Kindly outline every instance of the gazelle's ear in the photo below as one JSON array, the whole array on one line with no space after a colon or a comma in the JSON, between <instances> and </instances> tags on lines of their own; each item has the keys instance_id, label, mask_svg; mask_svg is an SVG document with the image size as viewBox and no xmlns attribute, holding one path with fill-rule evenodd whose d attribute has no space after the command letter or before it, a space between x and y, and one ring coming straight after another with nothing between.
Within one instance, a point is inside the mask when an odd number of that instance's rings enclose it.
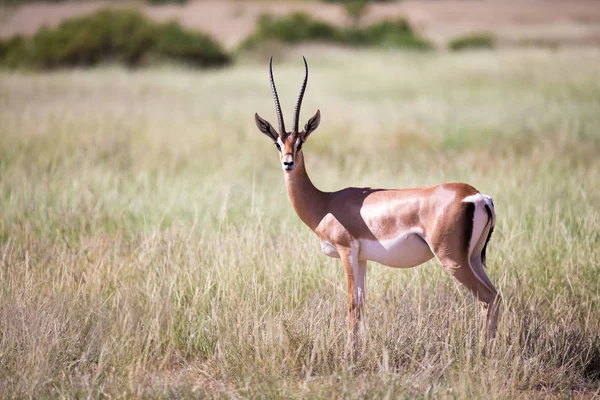
<instances>
[{"instance_id":1,"label":"gazelle's ear","mask_svg":"<svg viewBox=\"0 0 600 400\"><path fill-rule=\"evenodd\" d=\"M320 123L320 110L317 110L316 114L311 118L309 120L305 126L304 128L303 135L303 142L307 139L311 132L312 132L317 129Z\"/></svg>"},{"instance_id":2,"label":"gazelle's ear","mask_svg":"<svg viewBox=\"0 0 600 400\"><path fill-rule=\"evenodd\" d=\"M274 141L277 141L278 134L269 122L263 119L256 113L255 114L255 121L258 128L262 133L266 135Z\"/></svg>"}]
</instances>

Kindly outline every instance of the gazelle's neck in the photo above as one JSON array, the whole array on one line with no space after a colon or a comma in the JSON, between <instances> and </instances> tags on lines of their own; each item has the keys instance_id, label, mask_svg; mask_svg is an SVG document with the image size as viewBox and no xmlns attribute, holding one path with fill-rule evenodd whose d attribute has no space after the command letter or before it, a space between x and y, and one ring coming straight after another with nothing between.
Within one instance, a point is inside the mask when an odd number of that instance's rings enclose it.
<instances>
[{"instance_id":1,"label":"gazelle's neck","mask_svg":"<svg viewBox=\"0 0 600 400\"><path fill-rule=\"evenodd\" d=\"M290 172L284 172L287 191L291 202L294 209L302 221L314 231L317 227L325 215L326 202L328 194L317 189L313 184L306 171L304 158L301 150L296 154L296 168Z\"/></svg>"}]
</instances>

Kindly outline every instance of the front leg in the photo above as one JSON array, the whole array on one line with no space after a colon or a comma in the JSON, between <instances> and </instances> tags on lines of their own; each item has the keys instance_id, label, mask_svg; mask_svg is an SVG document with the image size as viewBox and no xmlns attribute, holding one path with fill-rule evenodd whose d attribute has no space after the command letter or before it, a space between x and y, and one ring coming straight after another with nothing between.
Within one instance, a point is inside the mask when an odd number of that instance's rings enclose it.
<instances>
[{"instance_id":1,"label":"front leg","mask_svg":"<svg viewBox=\"0 0 600 400\"><path fill-rule=\"evenodd\" d=\"M351 339L356 347L360 328L361 337L365 335L365 320L364 309L366 297L366 272L367 262L358 260L358 249L348 248L338 250L343 263L347 281L348 291L348 306L350 321L350 329Z\"/></svg>"}]
</instances>

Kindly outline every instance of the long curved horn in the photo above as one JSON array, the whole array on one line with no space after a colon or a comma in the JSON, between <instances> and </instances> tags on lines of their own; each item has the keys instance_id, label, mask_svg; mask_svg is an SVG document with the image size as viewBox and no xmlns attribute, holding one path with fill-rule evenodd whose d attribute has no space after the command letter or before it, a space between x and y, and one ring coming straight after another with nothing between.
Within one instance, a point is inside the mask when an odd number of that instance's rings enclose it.
<instances>
[{"instance_id":1,"label":"long curved horn","mask_svg":"<svg viewBox=\"0 0 600 400\"><path fill-rule=\"evenodd\" d=\"M299 116L302 102L308 79L308 67L307 62L304 56L303 57L305 68L305 75L303 83L300 92L295 108L294 112L293 125L294 129L293 132L298 134Z\"/></svg>"},{"instance_id":2,"label":"long curved horn","mask_svg":"<svg viewBox=\"0 0 600 400\"><path fill-rule=\"evenodd\" d=\"M281 134L286 134L284 120L277 92L275 85L273 74L272 65L273 57L271 57L270 62L270 67L269 71L271 87L273 95L276 108L277 115L280 133Z\"/></svg>"}]
</instances>

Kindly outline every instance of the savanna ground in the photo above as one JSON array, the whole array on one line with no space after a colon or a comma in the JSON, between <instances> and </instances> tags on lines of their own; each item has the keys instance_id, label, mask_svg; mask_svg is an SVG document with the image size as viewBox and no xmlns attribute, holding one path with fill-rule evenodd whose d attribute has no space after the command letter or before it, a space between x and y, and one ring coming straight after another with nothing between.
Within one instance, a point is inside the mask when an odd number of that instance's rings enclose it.
<instances>
[{"instance_id":1,"label":"savanna ground","mask_svg":"<svg viewBox=\"0 0 600 400\"><path fill-rule=\"evenodd\" d=\"M370 262L368 275L367 346L355 360L349 356L344 272L338 261L324 257L314 234L298 220L287 199L275 147L254 127L253 112L275 121L265 62L242 61L230 69L200 72L174 67L130 71L116 67L34 74L0 72L0 397L268 397L519 398L559 396L589 398L598 394L600 371L600 211L600 53L599 49L541 50L422 54L306 48L312 73L301 116L304 121L320 107L323 122L305 146L308 171L317 187L331 191L345 186L408 187L432 185L447 181L466 181L494 198L499 222L488 252L488 273L504 297L497 340L486 350L479 306L434 260L411 270L394 270ZM278 60L275 72L284 111L289 119L303 74L299 49Z\"/></svg>"}]
</instances>

